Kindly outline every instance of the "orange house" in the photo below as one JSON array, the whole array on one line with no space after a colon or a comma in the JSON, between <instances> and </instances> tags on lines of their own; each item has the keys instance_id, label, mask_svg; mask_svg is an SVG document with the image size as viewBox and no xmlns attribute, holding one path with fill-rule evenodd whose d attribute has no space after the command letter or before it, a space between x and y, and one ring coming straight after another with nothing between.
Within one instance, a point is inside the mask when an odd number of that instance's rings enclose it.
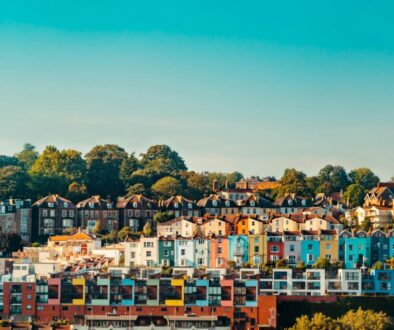
<instances>
[{"instance_id":1,"label":"orange house","mask_svg":"<svg viewBox=\"0 0 394 330\"><path fill-rule=\"evenodd\" d=\"M227 237L219 237L213 236L210 240L210 267L215 268L227 268L228 266L229 245Z\"/></svg>"}]
</instances>

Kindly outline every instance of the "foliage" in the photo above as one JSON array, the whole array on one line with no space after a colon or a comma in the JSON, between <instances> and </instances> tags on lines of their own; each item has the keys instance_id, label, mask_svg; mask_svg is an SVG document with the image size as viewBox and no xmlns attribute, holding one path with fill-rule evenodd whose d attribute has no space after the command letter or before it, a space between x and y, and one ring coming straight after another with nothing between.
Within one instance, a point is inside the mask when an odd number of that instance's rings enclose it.
<instances>
[{"instance_id":1,"label":"foliage","mask_svg":"<svg viewBox=\"0 0 394 330\"><path fill-rule=\"evenodd\" d=\"M145 194L146 192L145 186L143 184L139 183L132 185L128 187L127 192L127 196L130 196L138 194Z\"/></svg>"},{"instance_id":2,"label":"foliage","mask_svg":"<svg viewBox=\"0 0 394 330\"><path fill-rule=\"evenodd\" d=\"M317 178L319 185L316 192L322 192L328 194L346 189L349 183L349 179L345 169L340 166L327 165L319 171Z\"/></svg>"},{"instance_id":3,"label":"foliage","mask_svg":"<svg viewBox=\"0 0 394 330\"><path fill-rule=\"evenodd\" d=\"M282 259L277 260L275 264L275 268L288 268L288 264L286 259L282 258Z\"/></svg>"},{"instance_id":4,"label":"foliage","mask_svg":"<svg viewBox=\"0 0 394 330\"><path fill-rule=\"evenodd\" d=\"M29 178L25 171L19 166L10 165L0 168L0 197L7 198L11 196L14 197L27 197L27 192L28 182Z\"/></svg>"},{"instance_id":5,"label":"foliage","mask_svg":"<svg viewBox=\"0 0 394 330\"><path fill-rule=\"evenodd\" d=\"M167 198L171 196L177 195L182 193L182 185L178 179L171 177L167 176L158 180L152 187L152 191L157 197L162 198Z\"/></svg>"},{"instance_id":6,"label":"foliage","mask_svg":"<svg viewBox=\"0 0 394 330\"><path fill-rule=\"evenodd\" d=\"M174 217L171 213L167 212L158 212L154 214L153 219L156 223L161 223L165 222L174 218Z\"/></svg>"},{"instance_id":7,"label":"foliage","mask_svg":"<svg viewBox=\"0 0 394 330\"><path fill-rule=\"evenodd\" d=\"M120 175L120 168L123 161L127 160L129 156L124 149L116 145L110 144L100 145L95 147L85 155L87 166L87 176L88 190L90 194L97 194L103 196L110 196L115 197L123 194L124 190L123 184Z\"/></svg>"},{"instance_id":8,"label":"foliage","mask_svg":"<svg viewBox=\"0 0 394 330\"><path fill-rule=\"evenodd\" d=\"M372 224L370 219L369 217L365 217L361 224L361 229L367 232L372 228Z\"/></svg>"},{"instance_id":9,"label":"foliage","mask_svg":"<svg viewBox=\"0 0 394 330\"><path fill-rule=\"evenodd\" d=\"M211 190L211 187L209 179L207 175L194 172L194 171L185 172L181 172L180 175L184 183L185 189L184 196L192 200L200 199L203 195L208 195Z\"/></svg>"},{"instance_id":10,"label":"foliage","mask_svg":"<svg viewBox=\"0 0 394 330\"><path fill-rule=\"evenodd\" d=\"M377 261L372 265L372 269L376 270L380 270L384 269L384 265L381 261Z\"/></svg>"},{"instance_id":11,"label":"foliage","mask_svg":"<svg viewBox=\"0 0 394 330\"><path fill-rule=\"evenodd\" d=\"M123 227L122 229L118 231L117 237L119 241L125 241L126 238L134 234L134 233L131 227Z\"/></svg>"},{"instance_id":12,"label":"foliage","mask_svg":"<svg viewBox=\"0 0 394 330\"><path fill-rule=\"evenodd\" d=\"M8 166L17 166L18 164L18 159L15 157L3 155L0 155L0 168L2 168Z\"/></svg>"},{"instance_id":13,"label":"foliage","mask_svg":"<svg viewBox=\"0 0 394 330\"><path fill-rule=\"evenodd\" d=\"M18 250L22 249L22 240L20 236L15 233L10 233L0 232L0 251L7 253L5 254L9 254Z\"/></svg>"},{"instance_id":14,"label":"foliage","mask_svg":"<svg viewBox=\"0 0 394 330\"><path fill-rule=\"evenodd\" d=\"M30 169L37 159L39 155L39 154L36 150L35 146L32 145L28 143L27 142L24 146L22 151L16 154L15 153L15 157L18 161L18 163L26 172Z\"/></svg>"},{"instance_id":15,"label":"foliage","mask_svg":"<svg viewBox=\"0 0 394 330\"><path fill-rule=\"evenodd\" d=\"M38 242L34 242L30 245L33 247L41 247L42 245Z\"/></svg>"},{"instance_id":16,"label":"foliage","mask_svg":"<svg viewBox=\"0 0 394 330\"><path fill-rule=\"evenodd\" d=\"M350 206L349 207L353 208L362 205L365 197L365 191L363 187L359 184L350 184L347 189L343 195L343 202Z\"/></svg>"},{"instance_id":17,"label":"foliage","mask_svg":"<svg viewBox=\"0 0 394 330\"><path fill-rule=\"evenodd\" d=\"M318 269L323 269L327 270L329 269L331 265L329 260L321 256L316 260L316 261L314 265L313 264L313 268Z\"/></svg>"},{"instance_id":18,"label":"foliage","mask_svg":"<svg viewBox=\"0 0 394 330\"><path fill-rule=\"evenodd\" d=\"M127 190L132 184L133 178L133 173L140 168L140 163L138 159L136 157L134 153L131 153L128 157L123 159L119 170L120 179L122 180L123 184Z\"/></svg>"},{"instance_id":19,"label":"foliage","mask_svg":"<svg viewBox=\"0 0 394 330\"><path fill-rule=\"evenodd\" d=\"M305 315L296 319L296 323L288 330L302 330L306 329L319 330L321 329L332 330L336 329L341 330L383 330L391 328L392 325L389 317L384 312L375 312L371 310L363 310L359 307L357 311L351 310L347 312L347 313L336 319L327 316L321 313L315 313L311 318Z\"/></svg>"},{"instance_id":20,"label":"foliage","mask_svg":"<svg viewBox=\"0 0 394 330\"><path fill-rule=\"evenodd\" d=\"M296 268L300 270L303 270L303 272L306 268L306 264L302 261L301 261L297 263Z\"/></svg>"},{"instance_id":21,"label":"foliage","mask_svg":"<svg viewBox=\"0 0 394 330\"><path fill-rule=\"evenodd\" d=\"M153 235L153 231L149 222L146 222L143 228L143 233L145 237L151 237Z\"/></svg>"},{"instance_id":22,"label":"foliage","mask_svg":"<svg viewBox=\"0 0 394 330\"><path fill-rule=\"evenodd\" d=\"M363 187L364 190L369 190L376 186L379 181L379 177L376 176L370 169L366 168L358 168L360 169L356 169L352 170L349 174L349 178L353 184L357 184Z\"/></svg>"},{"instance_id":23,"label":"foliage","mask_svg":"<svg viewBox=\"0 0 394 330\"><path fill-rule=\"evenodd\" d=\"M280 187L276 190L277 197L282 197L288 193L294 193L301 196L308 196L310 193L307 188L306 174L302 172L295 169L286 169L280 181Z\"/></svg>"}]
</instances>

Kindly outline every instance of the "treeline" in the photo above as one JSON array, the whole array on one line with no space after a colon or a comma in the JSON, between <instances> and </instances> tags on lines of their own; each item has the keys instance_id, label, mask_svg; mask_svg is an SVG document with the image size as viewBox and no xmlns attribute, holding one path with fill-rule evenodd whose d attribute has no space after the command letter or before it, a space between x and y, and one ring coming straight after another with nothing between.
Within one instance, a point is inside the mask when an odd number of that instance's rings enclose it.
<instances>
[{"instance_id":1,"label":"treeline","mask_svg":"<svg viewBox=\"0 0 394 330\"><path fill-rule=\"evenodd\" d=\"M51 193L58 194L77 202L91 195L100 195L105 198L114 199L119 196L141 193L154 198L166 198L173 195L181 194L188 198L195 200L211 192L213 180L218 180L220 186L224 186L226 179L231 187L235 187L235 182L242 178L242 174L237 172L229 173L213 173L203 174L189 171L182 157L175 151L165 145L157 145L149 147L147 151L138 157L133 153L129 153L117 145L109 144L96 146L84 155L79 151L71 149L60 150L53 146L47 146L40 154L32 144L25 144L23 150L12 156L0 156L0 198L29 198L36 200Z\"/></svg>"},{"instance_id":2,"label":"treeline","mask_svg":"<svg viewBox=\"0 0 394 330\"><path fill-rule=\"evenodd\" d=\"M375 186L380 181L379 177L368 168L360 168L352 170L348 172L341 166L327 165L321 169L316 176L308 176L304 173L295 169L286 169L283 176L280 181L281 185L277 190L272 193L276 196L282 196L287 193L295 193L300 196L313 197L320 193L324 193L328 195L335 192L342 192L342 201L352 207L362 205L366 193Z\"/></svg>"},{"instance_id":3,"label":"treeline","mask_svg":"<svg viewBox=\"0 0 394 330\"><path fill-rule=\"evenodd\" d=\"M71 149L60 150L53 146L47 146L40 154L32 144L25 144L23 150L12 156L0 156L0 198L30 198L35 200L50 193L57 193L75 202L91 195L100 195L105 198L110 198L114 199L119 196L141 193L154 198L166 198L173 195L181 194L187 198L197 200L212 192L212 180L217 180L220 187L224 187L226 180L230 187L234 187L236 182L244 176L240 172L224 173L197 173L188 169L183 158L175 151L166 145L157 145L149 147L147 151L137 157L134 153L129 153L119 145L109 144L96 146L84 155L79 151ZM347 172L343 167L327 165L315 176L308 176L304 173L295 169L286 169L280 181L281 185L276 190L269 192L272 198L280 197L288 193L295 193L301 196L313 197L318 193L324 193L343 192L343 200L351 206L361 205L366 192L379 182L379 178L368 168L361 168Z\"/></svg>"}]
</instances>

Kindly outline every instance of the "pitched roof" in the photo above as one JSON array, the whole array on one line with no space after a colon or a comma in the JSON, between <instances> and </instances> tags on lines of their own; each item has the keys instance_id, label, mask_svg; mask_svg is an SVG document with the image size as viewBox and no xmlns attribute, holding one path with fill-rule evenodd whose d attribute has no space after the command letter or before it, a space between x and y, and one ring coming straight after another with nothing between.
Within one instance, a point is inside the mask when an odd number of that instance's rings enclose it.
<instances>
[{"instance_id":1,"label":"pitched roof","mask_svg":"<svg viewBox=\"0 0 394 330\"><path fill-rule=\"evenodd\" d=\"M94 239L93 237L86 233L82 232L78 232L72 235L59 235L51 236L49 237L49 241L53 242L68 241L87 241L85 240L93 241Z\"/></svg>"},{"instance_id":2,"label":"pitched roof","mask_svg":"<svg viewBox=\"0 0 394 330\"><path fill-rule=\"evenodd\" d=\"M133 207L133 204L136 203L138 207L155 208L158 208L157 202L155 200L149 199L141 194L134 194L134 195L127 197L119 197L117 201L116 206L118 208L122 208Z\"/></svg>"},{"instance_id":3,"label":"pitched roof","mask_svg":"<svg viewBox=\"0 0 394 330\"><path fill-rule=\"evenodd\" d=\"M37 206L38 207L43 206L47 206L47 203L53 203L56 207L61 206L59 207L64 207L64 203L66 203L69 205L66 207L71 207L71 208L75 207L73 203L69 200L56 194L52 194L40 199L33 204L33 206Z\"/></svg>"},{"instance_id":4,"label":"pitched roof","mask_svg":"<svg viewBox=\"0 0 394 330\"><path fill-rule=\"evenodd\" d=\"M77 208L88 208L91 209L90 205L94 206L92 208L95 209L113 209L114 207L112 203L109 200L103 199L98 195L94 195L89 198L79 202L77 205ZM110 203L111 207L109 207L108 203L109 205Z\"/></svg>"}]
</instances>

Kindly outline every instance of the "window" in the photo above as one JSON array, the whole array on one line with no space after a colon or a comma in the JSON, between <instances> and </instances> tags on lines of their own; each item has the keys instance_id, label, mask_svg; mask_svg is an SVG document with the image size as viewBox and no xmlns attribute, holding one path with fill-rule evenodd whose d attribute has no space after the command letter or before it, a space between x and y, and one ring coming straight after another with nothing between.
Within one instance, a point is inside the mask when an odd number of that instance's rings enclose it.
<instances>
[{"instance_id":1,"label":"window","mask_svg":"<svg viewBox=\"0 0 394 330\"><path fill-rule=\"evenodd\" d=\"M290 251L293 252L295 251L295 247L294 244L291 244L289 248Z\"/></svg>"},{"instance_id":2,"label":"window","mask_svg":"<svg viewBox=\"0 0 394 330\"><path fill-rule=\"evenodd\" d=\"M26 308L27 310L31 310L32 309L32 305L26 305Z\"/></svg>"},{"instance_id":3,"label":"window","mask_svg":"<svg viewBox=\"0 0 394 330\"><path fill-rule=\"evenodd\" d=\"M184 256L185 254L185 249L181 249L181 255Z\"/></svg>"},{"instance_id":4,"label":"window","mask_svg":"<svg viewBox=\"0 0 394 330\"><path fill-rule=\"evenodd\" d=\"M149 242L148 240L148 242L144 242L144 248L147 248L152 247L153 248L154 247L154 243L153 242Z\"/></svg>"},{"instance_id":5,"label":"window","mask_svg":"<svg viewBox=\"0 0 394 330\"><path fill-rule=\"evenodd\" d=\"M69 216L72 217L74 217L74 210L70 210L69 212Z\"/></svg>"},{"instance_id":6,"label":"window","mask_svg":"<svg viewBox=\"0 0 394 330\"><path fill-rule=\"evenodd\" d=\"M330 250L331 248L331 244L329 243L327 243L325 248L327 249L325 250Z\"/></svg>"},{"instance_id":7,"label":"window","mask_svg":"<svg viewBox=\"0 0 394 330\"><path fill-rule=\"evenodd\" d=\"M94 208L94 203L93 202L89 202L89 208Z\"/></svg>"},{"instance_id":8,"label":"window","mask_svg":"<svg viewBox=\"0 0 394 330\"><path fill-rule=\"evenodd\" d=\"M313 248L313 245L312 244L308 244L308 249L310 252Z\"/></svg>"},{"instance_id":9,"label":"window","mask_svg":"<svg viewBox=\"0 0 394 330\"><path fill-rule=\"evenodd\" d=\"M62 222L62 227L64 228L68 228L73 227L73 220L71 219L63 219Z\"/></svg>"},{"instance_id":10,"label":"window","mask_svg":"<svg viewBox=\"0 0 394 330\"><path fill-rule=\"evenodd\" d=\"M43 216L47 216L48 215L48 211L44 209L43 211L42 209L42 214Z\"/></svg>"},{"instance_id":11,"label":"window","mask_svg":"<svg viewBox=\"0 0 394 330\"><path fill-rule=\"evenodd\" d=\"M55 210L50 210L50 215L51 217L55 217Z\"/></svg>"},{"instance_id":12,"label":"window","mask_svg":"<svg viewBox=\"0 0 394 330\"><path fill-rule=\"evenodd\" d=\"M275 253L276 251L276 253L279 252L279 246L277 245L273 245L270 247L270 251Z\"/></svg>"},{"instance_id":13,"label":"window","mask_svg":"<svg viewBox=\"0 0 394 330\"><path fill-rule=\"evenodd\" d=\"M222 248L220 247L218 247L217 252L219 254L223 253L222 252Z\"/></svg>"},{"instance_id":14,"label":"window","mask_svg":"<svg viewBox=\"0 0 394 330\"><path fill-rule=\"evenodd\" d=\"M352 251L353 249L353 245L351 244L349 244L349 250Z\"/></svg>"},{"instance_id":15,"label":"window","mask_svg":"<svg viewBox=\"0 0 394 330\"><path fill-rule=\"evenodd\" d=\"M138 203L137 202L133 202L133 208L137 208L138 207Z\"/></svg>"},{"instance_id":16,"label":"window","mask_svg":"<svg viewBox=\"0 0 394 330\"><path fill-rule=\"evenodd\" d=\"M146 257L151 257L152 256L152 252L150 251L146 251Z\"/></svg>"},{"instance_id":17,"label":"window","mask_svg":"<svg viewBox=\"0 0 394 330\"><path fill-rule=\"evenodd\" d=\"M49 202L48 205L48 207L53 208L54 207L54 203Z\"/></svg>"}]
</instances>

